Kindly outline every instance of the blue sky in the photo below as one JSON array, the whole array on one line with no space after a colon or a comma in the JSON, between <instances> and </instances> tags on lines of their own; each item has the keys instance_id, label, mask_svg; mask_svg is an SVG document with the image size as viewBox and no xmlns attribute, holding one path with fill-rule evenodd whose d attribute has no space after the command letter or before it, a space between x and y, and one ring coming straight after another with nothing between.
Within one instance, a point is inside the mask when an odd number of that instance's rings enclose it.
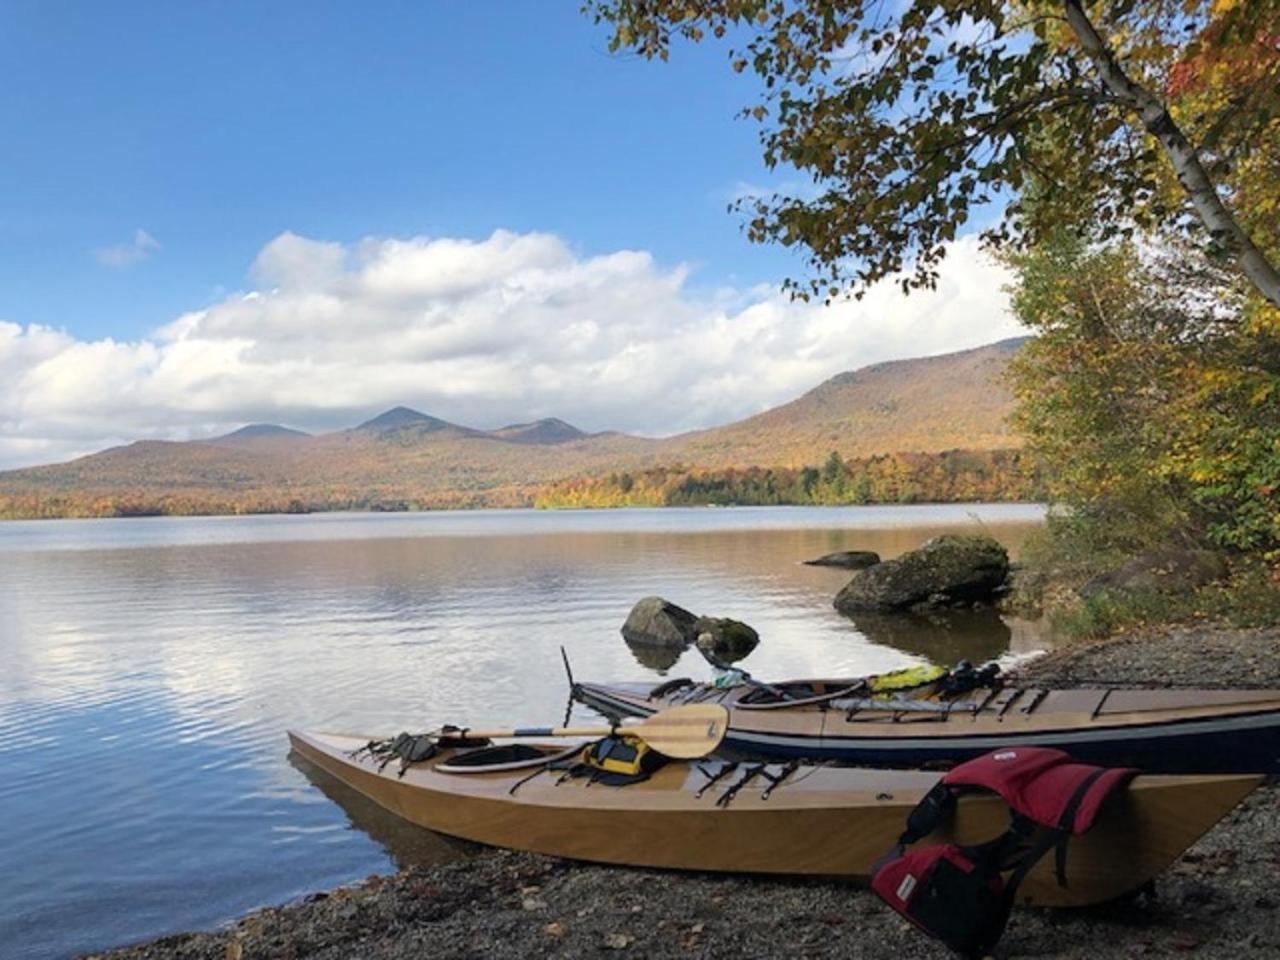
<instances>
[{"instance_id":1,"label":"blue sky","mask_svg":"<svg viewBox=\"0 0 1280 960\"><path fill-rule=\"evenodd\" d=\"M779 281L804 269L794 253L748 244L726 206L736 193L767 183L754 123L736 116L755 97L755 79L730 71L724 46L677 47L667 64L607 53L607 30L582 17L577 2L123 3L0 0L0 395L0 468L57 460L139 438L198 439L263 419L317 431L342 428L397 403L480 428L554 415L583 427L662 435L727 422L791 399L835 373L882 360L974 346L1019 332L1004 311L1003 272L984 260L971 237L956 242L937 293L902 299L890 283L858 303L798 306L778 294Z\"/></svg>"},{"instance_id":2,"label":"blue sky","mask_svg":"<svg viewBox=\"0 0 1280 960\"><path fill-rule=\"evenodd\" d=\"M556 231L584 254L639 246L666 262L691 261L701 266L694 282L757 282L786 273L787 254L746 244L725 205L738 183L763 179L754 123L733 118L752 93L749 82L730 73L721 50L684 49L666 66L606 53L606 32L578 13L576 3L73 3L46 0L0 4L0 125L8 132L0 160L0 318L65 327L79 335L135 335L246 283L246 272L257 250L284 229L322 239L350 241L368 235L485 236L496 227ZM102 265L92 251L130 242L140 228L160 246L128 271Z\"/></svg>"}]
</instances>

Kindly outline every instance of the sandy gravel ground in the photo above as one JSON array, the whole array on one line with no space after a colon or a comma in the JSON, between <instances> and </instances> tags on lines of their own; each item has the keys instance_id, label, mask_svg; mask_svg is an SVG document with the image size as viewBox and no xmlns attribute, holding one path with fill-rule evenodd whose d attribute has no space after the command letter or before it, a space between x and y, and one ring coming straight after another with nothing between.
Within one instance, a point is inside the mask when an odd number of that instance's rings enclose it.
<instances>
[{"instance_id":1,"label":"sandy gravel ground","mask_svg":"<svg viewBox=\"0 0 1280 960\"><path fill-rule=\"evenodd\" d=\"M920 935L867 892L846 883L682 875L581 865L539 856L496 852L429 869L416 869L255 913L224 930L180 935L99 955L116 960L239 960L465 958L589 957L730 958L801 957L944 958L949 952ZM1126 958L1163 956L1280 957L1280 787L1268 786L1259 790L1160 879L1155 897L1076 911L1016 911L996 955L1004 957ZM1280 629L1241 631L1200 627L1122 638L1059 652L1022 669L1023 676L1054 685L1103 683L1200 686L1280 686Z\"/></svg>"}]
</instances>

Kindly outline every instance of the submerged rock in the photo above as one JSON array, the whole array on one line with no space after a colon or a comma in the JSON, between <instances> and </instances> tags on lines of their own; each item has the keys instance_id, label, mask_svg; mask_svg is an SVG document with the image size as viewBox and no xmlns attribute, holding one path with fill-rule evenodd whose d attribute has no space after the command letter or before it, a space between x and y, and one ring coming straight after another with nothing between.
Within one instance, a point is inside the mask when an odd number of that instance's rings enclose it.
<instances>
[{"instance_id":1,"label":"submerged rock","mask_svg":"<svg viewBox=\"0 0 1280 960\"><path fill-rule=\"evenodd\" d=\"M990 602L998 593L1008 575L1009 563L1006 549L991 537L967 535L945 535L929 540L919 549L859 571L835 597L834 606L842 612L880 611L885 612L913 608L958 606Z\"/></svg>"},{"instance_id":2,"label":"submerged rock","mask_svg":"<svg viewBox=\"0 0 1280 960\"><path fill-rule=\"evenodd\" d=\"M807 565L834 567L848 569L863 569L877 564L881 562L878 554L874 551L856 550L849 550L830 553L815 559L802 561Z\"/></svg>"},{"instance_id":3,"label":"submerged rock","mask_svg":"<svg viewBox=\"0 0 1280 960\"><path fill-rule=\"evenodd\" d=\"M1117 569L1093 578L1078 589L1079 596L1087 599L1112 591L1158 592L1171 593L1194 589L1224 578L1228 572L1224 559L1213 551L1179 548L1166 548L1145 553L1131 559Z\"/></svg>"},{"instance_id":4,"label":"submerged rock","mask_svg":"<svg viewBox=\"0 0 1280 960\"><path fill-rule=\"evenodd\" d=\"M696 623L698 619L694 614L658 596L644 597L635 604L621 629L622 635L629 645L657 646L681 650L688 647L697 637Z\"/></svg>"},{"instance_id":5,"label":"submerged rock","mask_svg":"<svg viewBox=\"0 0 1280 960\"><path fill-rule=\"evenodd\" d=\"M727 662L734 662L747 656L759 643L759 635L756 630L743 622L728 618L698 617L695 626L698 647L720 660Z\"/></svg>"}]
</instances>

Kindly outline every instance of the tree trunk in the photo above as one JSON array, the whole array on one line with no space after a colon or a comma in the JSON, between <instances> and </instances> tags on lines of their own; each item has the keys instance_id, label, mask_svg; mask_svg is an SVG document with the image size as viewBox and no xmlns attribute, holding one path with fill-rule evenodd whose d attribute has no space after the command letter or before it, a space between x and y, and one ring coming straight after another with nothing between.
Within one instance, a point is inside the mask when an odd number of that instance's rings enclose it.
<instances>
[{"instance_id":1,"label":"tree trunk","mask_svg":"<svg viewBox=\"0 0 1280 960\"><path fill-rule=\"evenodd\" d=\"M1171 162L1179 182L1187 192L1198 215L1214 240L1232 252L1246 275L1269 302L1280 307L1280 273L1245 233L1222 201L1201 162L1196 150L1179 128L1160 99L1127 76L1083 9L1081 0L1063 0L1066 20L1112 95L1139 115L1146 130L1160 142Z\"/></svg>"}]
</instances>

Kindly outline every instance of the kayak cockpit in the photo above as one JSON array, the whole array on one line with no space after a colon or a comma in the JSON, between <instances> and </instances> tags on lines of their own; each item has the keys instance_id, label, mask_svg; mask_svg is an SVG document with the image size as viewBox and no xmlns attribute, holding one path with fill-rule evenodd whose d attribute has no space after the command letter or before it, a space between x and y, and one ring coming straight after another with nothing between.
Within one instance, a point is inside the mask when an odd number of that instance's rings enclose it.
<instances>
[{"instance_id":1,"label":"kayak cockpit","mask_svg":"<svg viewBox=\"0 0 1280 960\"><path fill-rule=\"evenodd\" d=\"M736 702L735 706L749 708L766 708L776 706L792 707L819 703L842 696L848 695L855 690L864 688L866 682L859 680L806 680L756 686L743 693Z\"/></svg>"},{"instance_id":2,"label":"kayak cockpit","mask_svg":"<svg viewBox=\"0 0 1280 960\"><path fill-rule=\"evenodd\" d=\"M582 749L580 742L568 745L556 744L509 743L459 750L435 765L435 770L440 773L467 774L501 772L534 768L570 758Z\"/></svg>"}]
</instances>

